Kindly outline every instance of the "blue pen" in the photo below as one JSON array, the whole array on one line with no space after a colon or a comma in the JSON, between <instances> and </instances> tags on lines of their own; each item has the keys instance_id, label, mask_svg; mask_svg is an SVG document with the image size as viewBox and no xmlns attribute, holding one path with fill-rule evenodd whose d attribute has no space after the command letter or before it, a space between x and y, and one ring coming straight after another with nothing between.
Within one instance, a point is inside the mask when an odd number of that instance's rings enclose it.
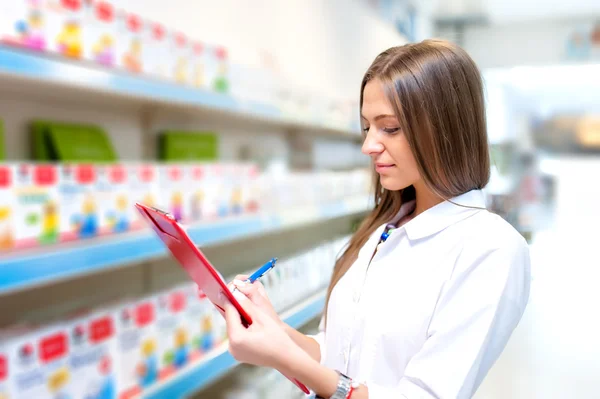
<instances>
[{"instance_id":1,"label":"blue pen","mask_svg":"<svg viewBox=\"0 0 600 399\"><path fill-rule=\"evenodd\" d=\"M247 279L243 282L252 284L253 283L261 278L267 273L274 268L277 261L277 258L272 258L271 260L266 263L262 266Z\"/></svg>"}]
</instances>

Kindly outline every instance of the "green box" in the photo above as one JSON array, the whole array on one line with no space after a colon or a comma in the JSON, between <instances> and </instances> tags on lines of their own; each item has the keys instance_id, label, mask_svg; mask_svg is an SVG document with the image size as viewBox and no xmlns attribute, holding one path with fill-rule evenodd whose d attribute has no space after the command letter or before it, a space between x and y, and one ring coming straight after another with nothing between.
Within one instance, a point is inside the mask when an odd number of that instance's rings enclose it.
<instances>
[{"instance_id":1,"label":"green box","mask_svg":"<svg viewBox=\"0 0 600 399\"><path fill-rule=\"evenodd\" d=\"M48 127L52 122L42 121L35 121L30 124L31 140L32 145L31 150L32 159L38 161L44 162L51 161L53 157L50 154L52 145L45 139L47 138L46 134Z\"/></svg>"},{"instance_id":2,"label":"green box","mask_svg":"<svg viewBox=\"0 0 600 399\"><path fill-rule=\"evenodd\" d=\"M218 135L214 132L194 132L172 131L165 131L159 137L159 159L164 161L175 162L198 161L213 161L218 159Z\"/></svg>"},{"instance_id":3,"label":"green box","mask_svg":"<svg viewBox=\"0 0 600 399\"><path fill-rule=\"evenodd\" d=\"M107 134L100 128L96 126L62 123L46 121L35 121L31 123L32 145L32 155L34 160L41 161L97 162L114 162L119 159Z\"/></svg>"}]
</instances>

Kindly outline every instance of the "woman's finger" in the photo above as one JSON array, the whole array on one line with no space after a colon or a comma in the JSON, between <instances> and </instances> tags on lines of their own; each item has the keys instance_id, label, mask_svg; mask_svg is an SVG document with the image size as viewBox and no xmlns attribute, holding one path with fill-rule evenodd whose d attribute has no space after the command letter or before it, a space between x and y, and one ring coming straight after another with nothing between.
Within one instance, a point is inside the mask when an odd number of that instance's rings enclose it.
<instances>
[{"instance_id":1,"label":"woman's finger","mask_svg":"<svg viewBox=\"0 0 600 399\"><path fill-rule=\"evenodd\" d=\"M236 280L234 280L234 286L245 295L250 299L253 300L257 294L259 294L258 288L259 287L254 284L246 283L242 281Z\"/></svg>"},{"instance_id":2,"label":"woman's finger","mask_svg":"<svg viewBox=\"0 0 600 399\"><path fill-rule=\"evenodd\" d=\"M264 286L260 281L257 281L253 284L256 285L258 288L258 292L262 294L264 297L268 297L266 290Z\"/></svg>"},{"instance_id":3,"label":"woman's finger","mask_svg":"<svg viewBox=\"0 0 600 399\"><path fill-rule=\"evenodd\" d=\"M227 332L229 339L235 342L239 337L239 332L245 329L242 323L241 317L237 309L232 305L228 301L224 305L226 323L227 327Z\"/></svg>"}]
</instances>

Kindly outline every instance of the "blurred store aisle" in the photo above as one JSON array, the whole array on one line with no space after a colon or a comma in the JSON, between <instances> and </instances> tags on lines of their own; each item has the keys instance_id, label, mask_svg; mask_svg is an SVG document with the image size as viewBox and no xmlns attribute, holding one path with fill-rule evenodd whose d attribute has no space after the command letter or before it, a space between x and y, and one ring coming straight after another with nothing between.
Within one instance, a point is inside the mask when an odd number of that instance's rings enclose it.
<instances>
[{"instance_id":1,"label":"blurred store aisle","mask_svg":"<svg viewBox=\"0 0 600 399\"><path fill-rule=\"evenodd\" d=\"M523 319L513 336L507 348L478 392L474 399L529 399L600 398L598 379L600 375L600 319L598 311L600 292L598 285L600 278L599 233L600 219L599 204L600 184L594 176L600 168L600 160L560 160L556 176L558 181L556 216L553 228L537 233L531 246L533 281L530 303Z\"/></svg>"}]
</instances>

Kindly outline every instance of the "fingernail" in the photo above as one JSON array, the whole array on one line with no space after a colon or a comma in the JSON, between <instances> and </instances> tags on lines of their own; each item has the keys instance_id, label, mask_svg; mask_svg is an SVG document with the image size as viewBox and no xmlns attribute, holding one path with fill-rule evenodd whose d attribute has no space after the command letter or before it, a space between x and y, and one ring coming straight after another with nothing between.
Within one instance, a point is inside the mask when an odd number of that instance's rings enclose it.
<instances>
[{"instance_id":1,"label":"fingernail","mask_svg":"<svg viewBox=\"0 0 600 399\"><path fill-rule=\"evenodd\" d=\"M246 283L244 281L235 279L234 278L233 283L237 286L245 286Z\"/></svg>"}]
</instances>

